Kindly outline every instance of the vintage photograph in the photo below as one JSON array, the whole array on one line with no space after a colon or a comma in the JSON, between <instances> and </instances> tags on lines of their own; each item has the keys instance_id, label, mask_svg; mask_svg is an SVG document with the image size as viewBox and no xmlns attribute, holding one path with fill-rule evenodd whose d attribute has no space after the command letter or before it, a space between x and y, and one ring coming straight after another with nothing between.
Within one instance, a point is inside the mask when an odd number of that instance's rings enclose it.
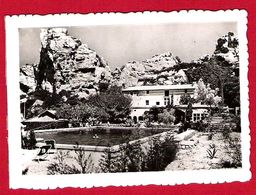
<instances>
[{"instance_id":1,"label":"vintage photograph","mask_svg":"<svg viewBox=\"0 0 256 195\"><path fill-rule=\"evenodd\" d=\"M53 25L38 27L17 27L18 41L18 65L19 73L17 94L19 99L19 107L15 108L19 111L19 131L15 131L20 151L18 159L21 168L20 173L23 177L30 176L96 174L116 173L141 172L162 172L212 170L239 170L243 169L242 132L250 128L241 126L241 111L247 112L247 108L241 106L241 73L241 66L247 66L240 58L241 48L238 21L218 21L212 22L190 21L189 16L186 22L135 23L90 25Z\"/></svg>"}]
</instances>

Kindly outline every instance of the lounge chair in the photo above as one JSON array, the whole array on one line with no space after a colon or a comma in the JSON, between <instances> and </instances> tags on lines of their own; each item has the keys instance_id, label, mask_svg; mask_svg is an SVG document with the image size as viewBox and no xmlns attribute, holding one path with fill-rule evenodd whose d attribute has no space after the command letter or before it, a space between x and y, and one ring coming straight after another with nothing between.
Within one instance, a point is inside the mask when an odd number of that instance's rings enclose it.
<instances>
[{"instance_id":1,"label":"lounge chair","mask_svg":"<svg viewBox=\"0 0 256 195\"><path fill-rule=\"evenodd\" d=\"M51 148L51 145L44 145L40 147L39 150L39 151L36 156L37 161L39 162L39 160L41 160L45 159L48 155Z\"/></svg>"}]
</instances>

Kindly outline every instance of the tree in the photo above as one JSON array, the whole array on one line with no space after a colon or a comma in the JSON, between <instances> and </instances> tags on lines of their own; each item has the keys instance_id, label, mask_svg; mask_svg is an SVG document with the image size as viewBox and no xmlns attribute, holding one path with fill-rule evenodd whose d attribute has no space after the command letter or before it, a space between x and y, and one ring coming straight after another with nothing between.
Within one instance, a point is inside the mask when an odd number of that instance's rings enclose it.
<instances>
[{"instance_id":1,"label":"tree","mask_svg":"<svg viewBox=\"0 0 256 195\"><path fill-rule=\"evenodd\" d=\"M189 82L194 82L200 80L198 79L203 79L204 82L210 84L212 88L217 88L219 89L218 93L221 98L223 104L224 102L224 91L225 83L229 82L233 78L234 70L232 65L223 58L220 56L212 56L209 60L202 63L195 67L195 66L189 68L186 73L187 73L188 78Z\"/></svg>"},{"instance_id":2,"label":"tree","mask_svg":"<svg viewBox=\"0 0 256 195\"><path fill-rule=\"evenodd\" d=\"M159 107L153 106L153 108L152 106L148 112L147 110L144 114L144 117L143 118L147 120L149 121L147 122L158 122L159 120L159 114L163 112L164 108L163 107Z\"/></svg>"},{"instance_id":3,"label":"tree","mask_svg":"<svg viewBox=\"0 0 256 195\"><path fill-rule=\"evenodd\" d=\"M92 106L85 103L81 103L76 105L64 104L55 111L57 111L56 115L60 118L63 118L68 119L73 122L90 122L92 121L105 122L109 119L109 115L107 114L103 108Z\"/></svg>"},{"instance_id":4,"label":"tree","mask_svg":"<svg viewBox=\"0 0 256 195\"><path fill-rule=\"evenodd\" d=\"M87 103L93 107L95 107L103 109L105 113L109 114L109 122L118 123L123 122L128 118L131 111L131 98L122 94L121 88L116 86L112 86L105 92L104 92L90 96L88 99Z\"/></svg>"},{"instance_id":5,"label":"tree","mask_svg":"<svg viewBox=\"0 0 256 195\"><path fill-rule=\"evenodd\" d=\"M218 88L214 89L216 90L211 89L211 88L209 84L206 86L203 81L204 80L200 79L199 80L196 86L194 93L194 98L195 102L200 102L212 106L210 105L214 105L216 106L221 102L222 98L217 95L218 93Z\"/></svg>"},{"instance_id":6,"label":"tree","mask_svg":"<svg viewBox=\"0 0 256 195\"><path fill-rule=\"evenodd\" d=\"M190 122L192 118L192 112L193 114L192 108L192 104L193 103L189 102L186 110L186 121Z\"/></svg>"},{"instance_id":7,"label":"tree","mask_svg":"<svg viewBox=\"0 0 256 195\"><path fill-rule=\"evenodd\" d=\"M240 92L239 77L233 76L233 78L226 82L224 86L224 103L230 107L239 107L240 105Z\"/></svg>"},{"instance_id":8,"label":"tree","mask_svg":"<svg viewBox=\"0 0 256 195\"><path fill-rule=\"evenodd\" d=\"M163 113L160 113L158 114L159 122L162 122L166 124L170 124L174 123L175 119L175 111L173 108L169 110L165 109L164 109Z\"/></svg>"},{"instance_id":9,"label":"tree","mask_svg":"<svg viewBox=\"0 0 256 195\"><path fill-rule=\"evenodd\" d=\"M190 101L192 103L193 100L189 94L185 93L186 94L181 95L180 100L180 104L185 105L187 105Z\"/></svg>"}]
</instances>

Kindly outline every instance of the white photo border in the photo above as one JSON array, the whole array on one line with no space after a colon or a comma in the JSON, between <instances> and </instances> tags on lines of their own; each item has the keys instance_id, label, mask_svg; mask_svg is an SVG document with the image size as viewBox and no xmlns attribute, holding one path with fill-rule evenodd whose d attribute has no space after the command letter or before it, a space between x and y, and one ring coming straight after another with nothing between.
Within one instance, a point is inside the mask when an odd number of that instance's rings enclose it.
<instances>
[{"instance_id":1,"label":"white photo border","mask_svg":"<svg viewBox=\"0 0 256 195\"><path fill-rule=\"evenodd\" d=\"M15 189L19 188L38 189L51 189L69 187L127 186L152 184L161 185L170 185L196 183L220 183L238 181L243 182L247 181L251 178L250 165L250 139L249 118L248 77L247 79L248 67L247 26L247 12L244 10L211 11L195 10L183 11L166 13L162 12L117 13L81 14L70 14L48 15L43 16L39 15L31 15L9 16L5 17L6 31L6 55L7 63L6 63L8 110L8 131L10 188ZM241 121L242 133L241 131L242 157L242 169L236 169L188 170L182 171L147 172L125 173L101 173L78 175L22 175L22 169L18 159L21 155L20 125L19 84L19 28L56 27L84 26L89 25L151 24L168 23L175 22L183 23L188 22L200 22L204 23L219 22L237 22L237 32L239 40L240 76Z\"/></svg>"}]
</instances>

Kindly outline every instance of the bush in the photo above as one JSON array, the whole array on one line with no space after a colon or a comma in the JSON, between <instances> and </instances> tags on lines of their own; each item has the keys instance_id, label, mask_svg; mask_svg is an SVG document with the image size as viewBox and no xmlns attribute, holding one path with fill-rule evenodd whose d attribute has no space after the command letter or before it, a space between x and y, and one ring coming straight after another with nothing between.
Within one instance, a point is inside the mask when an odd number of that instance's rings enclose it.
<instances>
[{"instance_id":1,"label":"bush","mask_svg":"<svg viewBox=\"0 0 256 195\"><path fill-rule=\"evenodd\" d=\"M70 154L69 150L68 152L58 151L55 158L55 162L51 163L47 168L48 170L48 174L52 175L59 174L79 174L92 173L94 170L94 166L91 158L91 154L87 155L85 151L77 144L78 145L74 147L75 156L70 155ZM66 162L67 159L71 159L75 160L75 161L78 166L76 166L73 164L70 165L70 164Z\"/></svg>"},{"instance_id":2,"label":"bush","mask_svg":"<svg viewBox=\"0 0 256 195\"><path fill-rule=\"evenodd\" d=\"M151 107L149 111L145 111L143 118L149 123L154 122L158 122L159 120L159 114L162 113L163 113L164 108L162 107L158 107L154 106L152 107Z\"/></svg>"},{"instance_id":3,"label":"bush","mask_svg":"<svg viewBox=\"0 0 256 195\"><path fill-rule=\"evenodd\" d=\"M35 134L33 130L28 130L30 131L27 131L25 136L21 136L22 142L22 148L27 149L35 149L37 141L36 143L36 139Z\"/></svg>"},{"instance_id":4,"label":"bush","mask_svg":"<svg viewBox=\"0 0 256 195\"><path fill-rule=\"evenodd\" d=\"M240 139L235 138L231 138L230 133L231 133L230 129L226 128L225 128L223 132L223 137L226 144L225 149L226 155L227 153L230 159L231 160L224 160L222 163L222 167L225 168L229 168L233 167L234 168L241 167L242 165L242 157L241 148L241 144L239 140Z\"/></svg>"},{"instance_id":5,"label":"bush","mask_svg":"<svg viewBox=\"0 0 256 195\"><path fill-rule=\"evenodd\" d=\"M73 166L68 165L65 161L67 159L72 157L69 154L69 150L68 152L58 151L55 158L56 161L51 163L47 168L48 173L49 175L64 174L75 174L79 173L77 169Z\"/></svg>"},{"instance_id":6,"label":"bush","mask_svg":"<svg viewBox=\"0 0 256 195\"><path fill-rule=\"evenodd\" d=\"M173 137L168 137L168 136L162 141L157 137L152 139L149 150L146 154L142 164L142 171L160 171L165 170L168 164L174 160L177 152L177 146L173 139Z\"/></svg>"},{"instance_id":7,"label":"bush","mask_svg":"<svg viewBox=\"0 0 256 195\"><path fill-rule=\"evenodd\" d=\"M102 172L108 172L112 173L119 172L136 172L141 171L141 162L143 161L144 153L139 142L133 143L135 144L131 144L127 143L120 145L120 148L118 152L113 152L109 149L104 153L101 160L99 165Z\"/></svg>"},{"instance_id":8,"label":"bush","mask_svg":"<svg viewBox=\"0 0 256 195\"><path fill-rule=\"evenodd\" d=\"M100 168L102 172L112 172L110 173L119 172L127 172L150 171L160 171L165 170L166 166L175 159L177 151L177 146L172 137L167 136L163 141L159 137L153 138L150 142L149 148L144 149L139 141L133 144L127 143L120 146L120 150L117 152L112 152L109 148L104 154L100 162Z\"/></svg>"},{"instance_id":9,"label":"bush","mask_svg":"<svg viewBox=\"0 0 256 195\"><path fill-rule=\"evenodd\" d=\"M191 125L189 122L185 121L184 121L180 127L179 129L179 133L181 133L185 131L192 126Z\"/></svg>"},{"instance_id":10,"label":"bush","mask_svg":"<svg viewBox=\"0 0 256 195\"><path fill-rule=\"evenodd\" d=\"M191 123L191 128L197 130L201 132L204 132L208 130L210 125L208 122L198 121L197 122Z\"/></svg>"},{"instance_id":11,"label":"bush","mask_svg":"<svg viewBox=\"0 0 256 195\"><path fill-rule=\"evenodd\" d=\"M217 150L215 144L210 144L208 149L206 150L207 154L207 157L211 159L215 158L216 156Z\"/></svg>"},{"instance_id":12,"label":"bush","mask_svg":"<svg viewBox=\"0 0 256 195\"><path fill-rule=\"evenodd\" d=\"M159 113L158 116L159 122L162 122L166 124L170 124L174 123L175 119L174 113L175 111L174 109L170 109L169 111L166 109L164 109L163 113Z\"/></svg>"},{"instance_id":13,"label":"bush","mask_svg":"<svg viewBox=\"0 0 256 195\"><path fill-rule=\"evenodd\" d=\"M239 116L235 116L232 122L234 122L236 124L234 129L231 129L235 132L241 132L241 119L240 114Z\"/></svg>"}]
</instances>

